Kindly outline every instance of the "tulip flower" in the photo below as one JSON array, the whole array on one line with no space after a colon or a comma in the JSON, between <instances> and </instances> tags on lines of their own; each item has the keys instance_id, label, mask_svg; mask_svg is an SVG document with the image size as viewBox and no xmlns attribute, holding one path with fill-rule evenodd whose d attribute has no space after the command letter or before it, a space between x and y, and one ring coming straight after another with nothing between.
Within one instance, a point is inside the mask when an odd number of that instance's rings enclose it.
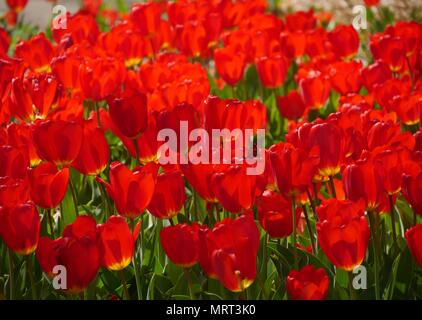
<instances>
[{"instance_id":1,"label":"tulip flower","mask_svg":"<svg viewBox=\"0 0 422 320\"><path fill-rule=\"evenodd\" d=\"M271 57L264 57L258 60L256 64L258 73L261 81L264 86L268 88L276 88L283 84L289 67L289 63L287 59L282 55L279 55Z\"/></svg>"},{"instance_id":2,"label":"tulip flower","mask_svg":"<svg viewBox=\"0 0 422 320\"><path fill-rule=\"evenodd\" d=\"M329 285L330 281L324 269L320 268L316 268L312 265L307 265L299 270L293 270L288 274L286 282L286 288L290 299L295 300L325 300L327 296L329 289Z\"/></svg>"},{"instance_id":3,"label":"tulip flower","mask_svg":"<svg viewBox=\"0 0 422 320\"><path fill-rule=\"evenodd\" d=\"M293 232L293 223L292 206L291 202L280 194L270 190L266 190L257 200L258 218L261 226L272 238L282 238L287 237ZM296 213L297 217L296 222L298 223L300 219L300 209Z\"/></svg>"},{"instance_id":4,"label":"tulip flower","mask_svg":"<svg viewBox=\"0 0 422 320\"><path fill-rule=\"evenodd\" d=\"M2 145L0 148L0 164L1 162L0 171L0 177L24 178L26 175L26 169L29 163L29 162L26 156L20 149L6 145Z\"/></svg>"},{"instance_id":5,"label":"tulip flower","mask_svg":"<svg viewBox=\"0 0 422 320\"><path fill-rule=\"evenodd\" d=\"M361 201L355 203L349 200L328 199L319 206L317 210L318 216L318 221L316 225L318 238L318 241L323 251L332 264L339 268L350 271L361 264L364 260L370 235L368 223L364 213L364 203Z\"/></svg>"},{"instance_id":6,"label":"tulip flower","mask_svg":"<svg viewBox=\"0 0 422 320\"><path fill-rule=\"evenodd\" d=\"M128 225L123 217L117 216L112 216L103 224L97 226L99 234L99 243L100 253L102 260L102 265L110 270L117 271L122 270L128 266L132 260L136 238L131 232Z\"/></svg>"},{"instance_id":7,"label":"tulip flower","mask_svg":"<svg viewBox=\"0 0 422 320\"><path fill-rule=\"evenodd\" d=\"M330 65L329 70L329 74L331 82L331 86L338 92L343 95L351 93L358 93L361 87L361 73L362 65L360 62L352 61L350 62L336 62Z\"/></svg>"},{"instance_id":8,"label":"tulip flower","mask_svg":"<svg viewBox=\"0 0 422 320\"><path fill-rule=\"evenodd\" d=\"M221 78L228 84L234 87L243 77L244 72L246 64L246 57L244 53L236 51L234 47L225 47L214 50L214 57L217 71Z\"/></svg>"},{"instance_id":9,"label":"tulip flower","mask_svg":"<svg viewBox=\"0 0 422 320\"><path fill-rule=\"evenodd\" d=\"M241 213L252 208L255 200L256 190L257 186L256 175L248 175L246 165L232 165L224 171L216 173L211 177L211 187L213 192L217 199L226 210L233 213Z\"/></svg>"},{"instance_id":10,"label":"tulip flower","mask_svg":"<svg viewBox=\"0 0 422 320\"><path fill-rule=\"evenodd\" d=\"M396 37L387 34L380 36L375 36L371 37L370 48L373 55L376 59L380 59L389 66L392 72L400 72L405 65L406 61L406 55L404 43L400 38Z\"/></svg>"},{"instance_id":11,"label":"tulip flower","mask_svg":"<svg viewBox=\"0 0 422 320\"><path fill-rule=\"evenodd\" d=\"M34 204L30 202L10 207L0 207L0 234L8 247L12 250L21 255L28 255L34 252L37 248L39 238L40 226L40 218L37 210Z\"/></svg>"},{"instance_id":12,"label":"tulip flower","mask_svg":"<svg viewBox=\"0 0 422 320\"><path fill-rule=\"evenodd\" d=\"M299 11L286 15L285 20L286 18L286 28L290 31L294 32L295 31L302 31L309 30L315 28L317 22L315 17L314 14L313 10L308 10L310 11Z\"/></svg>"},{"instance_id":13,"label":"tulip flower","mask_svg":"<svg viewBox=\"0 0 422 320\"><path fill-rule=\"evenodd\" d=\"M46 209L58 206L63 199L65 195L69 181L69 168L64 168L59 171L53 163L45 162L35 168L29 169L28 174L31 200L39 206Z\"/></svg>"},{"instance_id":14,"label":"tulip flower","mask_svg":"<svg viewBox=\"0 0 422 320\"><path fill-rule=\"evenodd\" d=\"M28 2L28 0L6 0L6 2L9 8L15 12L19 13L19 12L23 11L23 10L26 6Z\"/></svg>"},{"instance_id":15,"label":"tulip flower","mask_svg":"<svg viewBox=\"0 0 422 320\"><path fill-rule=\"evenodd\" d=\"M422 171L418 168L419 169L412 173L405 173L403 177L402 188L404 196L411 206L415 214L422 215Z\"/></svg>"},{"instance_id":16,"label":"tulip flower","mask_svg":"<svg viewBox=\"0 0 422 320\"><path fill-rule=\"evenodd\" d=\"M305 114L306 107L300 95L296 90L292 90L285 96L277 96L277 102L278 108L282 116L290 120L296 120L301 118Z\"/></svg>"},{"instance_id":17,"label":"tulip flower","mask_svg":"<svg viewBox=\"0 0 422 320\"><path fill-rule=\"evenodd\" d=\"M347 26L343 25L338 25L328 34L328 38L332 45L334 53L341 58L350 58L354 56L357 52L359 48L359 38L358 34L355 29L352 25Z\"/></svg>"},{"instance_id":18,"label":"tulip flower","mask_svg":"<svg viewBox=\"0 0 422 320\"><path fill-rule=\"evenodd\" d=\"M253 282L256 276L256 258L259 246L259 234L258 229L253 219L250 215L244 215L234 220L228 218L216 224L212 230L204 229L199 232L199 242L201 250L199 250L199 261L202 267L209 277L216 278L229 290L235 292L240 292L248 288Z\"/></svg>"},{"instance_id":19,"label":"tulip flower","mask_svg":"<svg viewBox=\"0 0 422 320\"><path fill-rule=\"evenodd\" d=\"M83 174L88 175L98 175L104 171L109 161L109 146L102 129L97 127L92 120L84 124L82 142L78 155L72 165L74 167Z\"/></svg>"},{"instance_id":20,"label":"tulip flower","mask_svg":"<svg viewBox=\"0 0 422 320\"><path fill-rule=\"evenodd\" d=\"M422 268L422 248L421 244L422 240L422 224L417 224L417 225L407 230L405 234L405 238L406 238L409 249L414 258L420 267Z\"/></svg>"},{"instance_id":21,"label":"tulip flower","mask_svg":"<svg viewBox=\"0 0 422 320\"><path fill-rule=\"evenodd\" d=\"M316 172L318 163L319 162L318 158L312 155L308 156L304 150L296 148L292 144L280 142L280 144L274 145L270 148L270 159L275 175L278 188L285 196L296 196L306 191L308 186L312 185L312 179Z\"/></svg>"},{"instance_id":22,"label":"tulip flower","mask_svg":"<svg viewBox=\"0 0 422 320\"><path fill-rule=\"evenodd\" d=\"M16 179L9 177L0 177L0 206L15 206L24 203L28 202L30 199L29 194L29 190L27 180L20 179Z\"/></svg>"},{"instance_id":23,"label":"tulip flower","mask_svg":"<svg viewBox=\"0 0 422 320\"><path fill-rule=\"evenodd\" d=\"M74 121L56 120L46 120L46 121L35 122L33 129L33 141L38 154L42 159L53 163L59 166L66 166L72 163L76 158L80 150L83 136L83 130L80 124Z\"/></svg>"},{"instance_id":24,"label":"tulip flower","mask_svg":"<svg viewBox=\"0 0 422 320\"><path fill-rule=\"evenodd\" d=\"M137 137L146 130L148 123L148 118L147 99L145 95L141 94L134 94L136 95L125 97L119 97L110 100L109 104L110 108L109 110L111 119L116 127L119 129L122 134L131 139L133 139Z\"/></svg>"},{"instance_id":25,"label":"tulip flower","mask_svg":"<svg viewBox=\"0 0 422 320\"><path fill-rule=\"evenodd\" d=\"M119 214L125 217L133 219L141 214L146 208L150 202L154 193L157 170L157 166L153 163L149 164L143 167L137 167L132 171L122 163L118 162L113 162L110 166L110 183L107 183L101 179L98 178L106 187L107 192L114 201Z\"/></svg>"},{"instance_id":26,"label":"tulip flower","mask_svg":"<svg viewBox=\"0 0 422 320\"><path fill-rule=\"evenodd\" d=\"M185 224L180 224L163 228L160 233L161 244L166 254L173 263L184 268L190 268L198 262L199 256L198 258L199 247L198 232L201 227L196 223L191 225Z\"/></svg>"},{"instance_id":27,"label":"tulip flower","mask_svg":"<svg viewBox=\"0 0 422 320\"><path fill-rule=\"evenodd\" d=\"M15 57L22 59L32 70L38 73L49 72L51 71L50 63L55 53L55 49L51 43L46 37L44 33L41 33L37 35L26 41L23 41L17 44L15 51Z\"/></svg>"},{"instance_id":28,"label":"tulip flower","mask_svg":"<svg viewBox=\"0 0 422 320\"><path fill-rule=\"evenodd\" d=\"M361 77L363 84L368 90L368 91L372 92L376 85L380 85L386 81L392 78L392 74L387 64L379 60L373 63L362 69L361 73Z\"/></svg>"},{"instance_id":29,"label":"tulip flower","mask_svg":"<svg viewBox=\"0 0 422 320\"><path fill-rule=\"evenodd\" d=\"M79 216L74 222L66 227L61 237L55 240L45 237L41 237L39 243L36 253L37 259L42 269L48 276L52 277L55 275L53 272L55 266L60 265L64 266L66 271L66 292L76 294L81 292L87 288L90 283L94 280L101 265L101 259L98 236L98 232L95 220L91 217L87 216Z\"/></svg>"},{"instance_id":30,"label":"tulip flower","mask_svg":"<svg viewBox=\"0 0 422 320\"><path fill-rule=\"evenodd\" d=\"M168 172L165 172L157 176L156 184L154 189L154 193L150 202L147 208L155 217L163 219L170 219L180 212L186 199L185 186L182 174L178 171L172 171Z\"/></svg>"},{"instance_id":31,"label":"tulip flower","mask_svg":"<svg viewBox=\"0 0 422 320\"><path fill-rule=\"evenodd\" d=\"M305 78L299 79L299 91L304 102L306 107L313 109L318 109L322 107L326 102L329 96L330 92L330 82L327 77L322 75L318 73L312 73Z\"/></svg>"}]
</instances>

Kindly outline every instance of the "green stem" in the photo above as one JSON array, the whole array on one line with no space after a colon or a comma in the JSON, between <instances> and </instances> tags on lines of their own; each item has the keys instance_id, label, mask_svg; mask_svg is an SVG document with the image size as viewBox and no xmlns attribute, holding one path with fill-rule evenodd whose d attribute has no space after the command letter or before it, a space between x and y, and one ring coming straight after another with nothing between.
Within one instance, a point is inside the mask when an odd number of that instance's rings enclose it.
<instances>
[{"instance_id":1,"label":"green stem","mask_svg":"<svg viewBox=\"0 0 422 320\"><path fill-rule=\"evenodd\" d=\"M99 109L98 102L94 102L94 107L96 114L97 121L97 125L100 129L102 127L101 122L100 114Z\"/></svg>"},{"instance_id":2,"label":"green stem","mask_svg":"<svg viewBox=\"0 0 422 320\"><path fill-rule=\"evenodd\" d=\"M297 226L296 217L296 207L295 198L296 197L292 196L292 219L293 223L292 230L292 242L294 257L294 265L296 269L297 267L297 258L295 246L296 246L296 224Z\"/></svg>"},{"instance_id":3,"label":"green stem","mask_svg":"<svg viewBox=\"0 0 422 320\"><path fill-rule=\"evenodd\" d=\"M78 206L75 190L71 179L69 179L69 184L70 188L73 201L75 210L77 216L79 216Z\"/></svg>"},{"instance_id":4,"label":"green stem","mask_svg":"<svg viewBox=\"0 0 422 320\"><path fill-rule=\"evenodd\" d=\"M397 243L396 226L395 217L395 213L393 199L392 195L389 195L390 210L391 222L392 226L393 240L396 245Z\"/></svg>"},{"instance_id":5,"label":"green stem","mask_svg":"<svg viewBox=\"0 0 422 320\"><path fill-rule=\"evenodd\" d=\"M137 141L137 139L133 139L134 146L135 150L136 159L136 163L135 168L136 166L139 162L139 147Z\"/></svg>"},{"instance_id":6,"label":"green stem","mask_svg":"<svg viewBox=\"0 0 422 320\"><path fill-rule=\"evenodd\" d=\"M335 198L337 198L336 193L334 182L334 180L333 176L330 176L329 178L329 182L332 196Z\"/></svg>"},{"instance_id":7,"label":"green stem","mask_svg":"<svg viewBox=\"0 0 422 320\"><path fill-rule=\"evenodd\" d=\"M352 300L356 300L355 289L354 291L353 284L353 271L350 271L346 273L348 273L349 285L349 299Z\"/></svg>"},{"instance_id":8,"label":"green stem","mask_svg":"<svg viewBox=\"0 0 422 320\"><path fill-rule=\"evenodd\" d=\"M14 272L13 255L12 251L9 247L7 250L8 250L9 276L9 288L10 300L13 300L14 298Z\"/></svg>"},{"instance_id":9,"label":"green stem","mask_svg":"<svg viewBox=\"0 0 422 320\"><path fill-rule=\"evenodd\" d=\"M190 271L191 273L191 269L184 268L184 274L186 278L188 284L189 292L191 300L196 300L195 296L193 292L193 289L191 276Z\"/></svg>"},{"instance_id":10,"label":"green stem","mask_svg":"<svg viewBox=\"0 0 422 320\"><path fill-rule=\"evenodd\" d=\"M31 255L27 255L26 257L27 263L27 270L30 280L31 287L32 297L33 300L37 300L37 296L36 292L35 281L33 271L32 263L32 259Z\"/></svg>"},{"instance_id":11,"label":"green stem","mask_svg":"<svg viewBox=\"0 0 422 320\"><path fill-rule=\"evenodd\" d=\"M121 270L118 272L122 283L124 294L126 300L130 300L130 296L128 291L126 279L124 274L124 270Z\"/></svg>"},{"instance_id":12,"label":"green stem","mask_svg":"<svg viewBox=\"0 0 422 320\"><path fill-rule=\"evenodd\" d=\"M370 220L371 238L372 246L373 250L374 262L374 270L375 290L375 294L376 300L379 300L380 298L379 276L378 270L379 266L378 254L376 236L376 228L374 218L376 217L372 216L375 214L372 212L368 212L369 222Z\"/></svg>"},{"instance_id":13,"label":"green stem","mask_svg":"<svg viewBox=\"0 0 422 320\"><path fill-rule=\"evenodd\" d=\"M139 247L137 246L138 240L135 244L135 248L133 258L132 260L134 272L135 272L135 277L137 289L138 300L142 300L142 293L141 282L140 273L138 269L137 248ZM134 218L130 219L130 220L132 232L134 231L135 225Z\"/></svg>"},{"instance_id":14,"label":"green stem","mask_svg":"<svg viewBox=\"0 0 422 320\"><path fill-rule=\"evenodd\" d=\"M303 212L304 212L307 228L311 244L312 248L313 255L317 253L314 241L314 239L310 223L306 206L304 204L302 207Z\"/></svg>"},{"instance_id":15,"label":"green stem","mask_svg":"<svg viewBox=\"0 0 422 320\"><path fill-rule=\"evenodd\" d=\"M51 210L46 209L46 213L49 226L50 230L50 235L54 238L55 238L55 234L53 224L54 209L54 208L49 209Z\"/></svg>"},{"instance_id":16,"label":"green stem","mask_svg":"<svg viewBox=\"0 0 422 320\"><path fill-rule=\"evenodd\" d=\"M107 219L111 216L111 212L110 207L107 196L105 189L102 183L98 182L98 187L99 187L102 200L105 206L106 218Z\"/></svg>"}]
</instances>

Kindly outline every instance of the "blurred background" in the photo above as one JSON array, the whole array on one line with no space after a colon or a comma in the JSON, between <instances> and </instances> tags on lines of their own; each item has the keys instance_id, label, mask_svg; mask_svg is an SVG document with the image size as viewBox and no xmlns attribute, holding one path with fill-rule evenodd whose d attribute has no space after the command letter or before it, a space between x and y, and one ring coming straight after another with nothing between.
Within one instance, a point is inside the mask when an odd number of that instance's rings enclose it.
<instances>
[{"instance_id":1,"label":"blurred background","mask_svg":"<svg viewBox=\"0 0 422 320\"><path fill-rule=\"evenodd\" d=\"M276 5L280 11L285 12L293 10L306 10L312 7L318 8L327 11L331 12L335 21L347 24L351 24L353 17L352 9L355 4L364 4L364 0L267 0L272 5ZM45 28L51 20L53 1L41 0L29 0L27 6L23 12L23 22L35 25L41 28ZM410 19L419 21L422 17L421 12L422 8L422 4L421 0L380 0L382 6L386 7L395 14L396 18L406 20ZM77 11L82 1L74 0L62 0L55 3L63 5L71 12ZM111 8L115 8L118 0L103 0L104 4ZM0 0L0 15L7 11L6 0ZM132 3L145 1L127 0L120 0L125 2L129 8Z\"/></svg>"}]
</instances>

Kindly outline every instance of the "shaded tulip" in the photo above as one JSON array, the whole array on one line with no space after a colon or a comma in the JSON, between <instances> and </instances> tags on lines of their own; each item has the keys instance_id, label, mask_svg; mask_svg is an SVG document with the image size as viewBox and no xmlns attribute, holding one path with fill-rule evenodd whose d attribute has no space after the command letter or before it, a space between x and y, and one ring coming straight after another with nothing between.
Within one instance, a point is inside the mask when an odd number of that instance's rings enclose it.
<instances>
[{"instance_id":1,"label":"shaded tulip","mask_svg":"<svg viewBox=\"0 0 422 320\"><path fill-rule=\"evenodd\" d=\"M379 85L392 78L392 74L387 64L379 60L371 64L361 70L361 78L363 84L369 92L372 92L375 87Z\"/></svg>"},{"instance_id":2,"label":"shaded tulip","mask_svg":"<svg viewBox=\"0 0 422 320\"><path fill-rule=\"evenodd\" d=\"M109 104L109 109L110 117L114 124L120 131L124 135L129 138L133 139L137 137L146 130L148 123L148 117L147 98L143 93L138 93L133 95L114 98L110 99Z\"/></svg>"},{"instance_id":3,"label":"shaded tulip","mask_svg":"<svg viewBox=\"0 0 422 320\"><path fill-rule=\"evenodd\" d=\"M77 157L81 147L83 132L81 125L75 121L55 120L48 120L44 121L41 121L34 124L32 135L35 148L39 156L44 160L54 163L59 166L61 165L66 166L72 163Z\"/></svg>"},{"instance_id":4,"label":"shaded tulip","mask_svg":"<svg viewBox=\"0 0 422 320\"><path fill-rule=\"evenodd\" d=\"M285 80L289 66L289 62L288 62L287 58L282 55L276 55L278 56L264 57L259 59L256 63L258 74L263 85L268 88L276 88L283 84Z\"/></svg>"},{"instance_id":5,"label":"shaded tulip","mask_svg":"<svg viewBox=\"0 0 422 320\"><path fill-rule=\"evenodd\" d=\"M216 69L221 78L229 85L234 86L243 78L244 71L246 66L246 57L243 52L239 52L233 47L222 47L224 48L219 48L214 51L214 56Z\"/></svg>"},{"instance_id":6,"label":"shaded tulip","mask_svg":"<svg viewBox=\"0 0 422 320\"><path fill-rule=\"evenodd\" d=\"M417 224L417 225L407 230L405 234L405 238L406 238L409 249L417 263L422 269L422 244L421 246L422 240L422 224Z\"/></svg>"},{"instance_id":7,"label":"shaded tulip","mask_svg":"<svg viewBox=\"0 0 422 320\"><path fill-rule=\"evenodd\" d=\"M323 268L316 268L312 265L307 265L299 270L292 270L288 275L286 281L286 289L288 293L290 299L295 300L325 300L328 294L330 281L328 276Z\"/></svg>"},{"instance_id":8,"label":"shaded tulip","mask_svg":"<svg viewBox=\"0 0 422 320\"><path fill-rule=\"evenodd\" d=\"M123 217L119 216L111 216L103 225L98 225L100 254L102 259L102 265L110 270L117 271L122 270L128 266L132 260L134 252L135 241L136 241L135 237L131 232L128 225Z\"/></svg>"},{"instance_id":9,"label":"shaded tulip","mask_svg":"<svg viewBox=\"0 0 422 320\"><path fill-rule=\"evenodd\" d=\"M405 50L404 43L400 38L396 37L386 34L380 36L372 36L370 43L370 48L373 55L375 59L380 59L389 66L392 72L400 72L405 65L406 61L406 54Z\"/></svg>"},{"instance_id":10,"label":"shaded tulip","mask_svg":"<svg viewBox=\"0 0 422 320\"><path fill-rule=\"evenodd\" d=\"M287 237L293 232L293 223L292 206L291 202L280 194L270 190L266 190L257 200L258 219L262 228L273 238L282 238ZM299 222L300 212L298 209L297 214L297 223Z\"/></svg>"},{"instance_id":11,"label":"shaded tulip","mask_svg":"<svg viewBox=\"0 0 422 320\"><path fill-rule=\"evenodd\" d=\"M337 25L332 31L328 33L328 38L332 45L332 49L337 56L341 58L350 58L354 56L357 52L359 48L359 38L358 34L355 29L352 25Z\"/></svg>"},{"instance_id":12,"label":"shaded tulip","mask_svg":"<svg viewBox=\"0 0 422 320\"><path fill-rule=\"evenodd\" d=\"M68 168L64 168L59 171L53 163L45 162L35 168L29 169L28 174L31 200L39 206L46 209L58 206L65 196L69 180L69 175L70 173Z\"/></svg>"},{"instance_id":13,"label":"shaded tulip","mask_svg":"<svg viewBox=\"0 0 422 320\"><path fill-rule=\"evenodd\" d=\"M332 264L347 271L351 271L362 263L365 257L366 252L370 235L368 223L364 213L364 204L362 201L358 202L354 202L347 200L328 199L317 208L318 217L318 221L316 225L318 241L323 251Z\"/></svg>"},{"instance_id":14,"label":"shaded tulip","mask_svg":"<svg viewBox=\"0 0 422 320\"><path fill-rule=\"evenodd\" d=\"M122 163L118 162L113 162L110 166L110 183L107 183L97 177L97 179L105 185L108 193L114 201L119 214L125 217L133 219L140 215L146 208L150 202L153 196L157 171L157 166L153 163L149 164L143 167L137 167L132 171Z\"/></svg>"},{"instance_id":15,"label":"shaded tulip","mask_svg":"<svg viewBox=\"0 0 422 320\"><path fill-rule=\"evenodd\" d=\"M290 120L296 120L301 119L305 112L306 107L300 95L297 90L292 90L285 96L277 96L277 102L278 108L282 116Z\"/></svg>"},{"instance_id":16,"label":"shaded tulip","mask_svg":"<svg viewBox=\"0 0 422 320\"><path fill-rule=\"evenodd\" d=\"M286 15L285 20L286 18L286 28L290 31L292 32L301 30L302 31L308 30L312 29L316 27L316 18L315 18L313 10L308 10L310 11L297 11L293 13Z\"/></svg>"},{"instance_id":17,"label":"shaded tulip","mask_svg":"<svg viewBox=\"0 0 422 320\"><path fill-rule=\"evenodd\" d=\"M0 148L0 164L1 162L0 171L0 177L25 178L27 169L29 162L26 156L20 149L10 146L6 145L2 145Z\"/></svg>"},{"instance_id":18,"label":"shaded tulip","mask_svg":"<svg viewBox=\"0 0 422 320\"><path fill-rule=\"evenodd\" d=\"M53 272L55 266L60 265L64 266L66 271L66 292L74 294L80 293L87 288L90 283L94 280L101 265L101 258L99 246L98 233L96 223L92 217L86 216L79 216L73 223L67 226L63 232L63 236L55 240L45 237L41 237L39 243L36 253L37 259L42 269L48 276L52 277L55 275Z\"/></svg>"},{"instance_id":19,"label":"shaded tulip","mask_svg":"<svg viewBox=\"0 0 422 320\"><path fill-rule=\"evenodd\" d=\"M4 206L5 207L11 207L16 206L22 203L28 202L30 200L29 193L29 189L27 181L28 180L9 178L11 177L0 177L0 207Z\"/></svg>"},{"instance_id":20,"label":"shaded tulip","mask_svg":"<svg viewBox=\"0 0 422 320\"><path fill-rule=\"evenodd\" d=\"M418 169L415 173L405 173L403 177L402 190L403 194L415 213L422 216L422 171Z\"/></svg>"},{"instance_id":21,"label":"shaded tulip","mask_svg":"<svg viewBox=\"0 0 422 320\"><path fill-rule=\"evenodd\" d=\"M40 218L36 206L29 202L27 203L21 204L11 207L0 207L0 234L8 247L17 253L23 255L28 255L36 250L39 238L40 226Z\"/></svg>"},{"instance_id":22,"label":"shaded tulip","mask_svg":"<svg viewBox=\"0 0 422 320\"><path fill-rule=\"evenodd\" d=\"M178 224L174 226L169 226L162 229L160 233L160 238L161 244L166 254L173 263L184 268L190 268L198 262L199 243L198 234L200 227L196 222L191 225L185 224Z\"/></svg>"},{"instance_id":23,"label":"shaded tulip","mask_svg":"<svg viewBox=\"0 0 422 320\"><path fill-rule=\"evenodd\" d=\"M82 143L78 155L72 165L75 168L84 175L98 175L105 170L109 161L110 154L109 147L107 140L105 137L104 132L101 128L96 127L96 124L91 120L90 122L86 122L83 127L83 132Z\"/></svg>"},{"instance_id":24,"label":"shaded tulip","mask_svg":"<svg viewBox=\"0 0 422 320\"><path fill-rule=\"evenodd\" d=\"M147 208L149 212L158 218L165 219L169 219L178 214L182 208L186 199L185 186L182 174L178 171L172 171L168 172L165 172L157 176L157 178L152 198Z\"/></svg>"},{"instance_id":25,"label":"shaded tulip","mask_svg":"<svg viewBox=\"0 0 422 320\"><path fill-rule=\"evenodd\" d=\"M259 247L259 231L251 215L244 215L234 220L227 218L216 224L212 230L206 229L199 231L199 242L201 250L199 250L199 261L202 267L209 277L216 278L229 290L235 292L239 292L248 288L253 282L256 276L256 260Z\"/></svg>"},{"instance_id":26,"label":"shaded tulip","mask_svg":"<svg viewBox=\"0 0 422 320\"><path fill-rule=\"evenodd\" d=\"M234 213L241 213L252 208L255 200L256 190L257 186L256 175L248 175L246 165L233 165L222 172L215 173L211 179L211 187L214 194L221 205L228 211Z\"/></svg>"},{"instance_id":27,"label":"shaded tulip","mask_svg":"<svg viewBox=\"0 0 422 320\"><path fill-rule=\"evenodd\" d=\"M312 179L316 172L318 163L318 157L312 156L308 156L304 150L296 148L290 144L281 142L280 144L274 145L269 149L270 155L270 159L275 175L278 188L285 196L296 196L306 191L307 187L312 185Z\"/></svg>"}]
</instances>

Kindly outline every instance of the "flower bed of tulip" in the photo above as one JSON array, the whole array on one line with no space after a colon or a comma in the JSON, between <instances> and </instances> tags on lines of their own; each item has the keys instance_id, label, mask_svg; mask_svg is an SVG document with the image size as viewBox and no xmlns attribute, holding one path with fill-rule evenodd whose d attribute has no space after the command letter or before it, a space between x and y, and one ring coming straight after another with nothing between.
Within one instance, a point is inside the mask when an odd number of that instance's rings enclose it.
<instances>
[{"instance_id":1,"label":"flower bed of tulip","mask_svg":"<svg viewBox=\"0 0 422 320\"><path fill-rule=\"evenodd\" d=\"M83 1L84 7L75 14L69 14L42 33L20 23L19 16L27 1L6 0L10 10L0 21L0 174L0 298L13 299L422 299L422 133L419 127L422 114L422 25L417 21L394 21L392 13L380 19L368 13L368 30L356 31L352 26L333 23L330 13L316 10L282 13L264 0L149 1L127 8L121 0L117 11L109 9L99 1ZM260 174L248 174L249 162L235 162L233 154L227 163L182 161L182 155L195 149L199 158L211 150L197 138L183 146L179 123L188 124L188 136L198 129L210 133L213 129L252 130L251 140L265 168ZM161 160L173 151L158 135L164 129L174 129L179 140L175 163L164 164ZM220 143L237 148L241 136L235 134ZM256 136L265 129L265 149L260 149Z\"/></svg>"}]
</instances>

